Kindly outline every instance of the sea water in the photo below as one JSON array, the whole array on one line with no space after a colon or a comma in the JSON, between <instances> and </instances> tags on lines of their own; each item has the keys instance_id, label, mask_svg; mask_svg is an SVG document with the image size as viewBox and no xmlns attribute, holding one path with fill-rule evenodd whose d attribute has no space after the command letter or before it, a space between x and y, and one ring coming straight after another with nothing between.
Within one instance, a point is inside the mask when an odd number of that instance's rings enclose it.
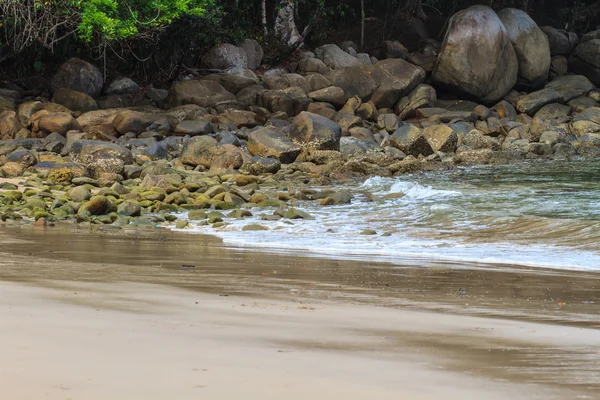
<instances>
[{"instance_id":1,"label":"sea water","mask_svg":"<svg viewBox=\"0 0 600 400\"><path fill-rule=\"evenodd\" d=\"M600 270L600 161L551 162L546 161L506 165L482 166L455 169L450 171L407 175L391 178L373 177L337 185L334 189L351 191L353 198L347 205L322 206L310 201L301 201L294 207L312 214L315 220L261 220L261 214L272 214L274 209L251 209L253 217L241 220L227 218L225 227L193 226L188 232L218 235L228 245L264 249L274 252L291 252L344 259L359 259L406 264L406 259L418 264L434 261L447 261L455 265L494 264L572 269ZM243 227L252 223L268 227L269 231L242 231ZM361 235L364 230L374 230L376 235Z\"/></svg>"}]
</instances>

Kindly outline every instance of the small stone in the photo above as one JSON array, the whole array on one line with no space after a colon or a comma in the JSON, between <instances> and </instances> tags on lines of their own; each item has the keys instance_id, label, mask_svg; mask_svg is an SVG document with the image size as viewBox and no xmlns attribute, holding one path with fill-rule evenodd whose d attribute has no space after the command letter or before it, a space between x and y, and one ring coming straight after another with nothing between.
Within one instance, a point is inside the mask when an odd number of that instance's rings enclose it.
<instances>
[{"instance_id":1,"label":"small stone","mask_svg":"<svg viewBox=\"0 0 600 400\"><path fill-rule=\"evenodd\" d=\"M176 226L175 224L176 229L185 229L189 225L187 221L182 220L178 220L180 221L177 221Z\"/></svg>"},{"instance_id":2,"label":"small stone","mask_svg":"<svg viewBox=\"0 0 600 400\"><path fill-rule=\"evenodd\" d=\"M359 234L364 235L377 235L377 232L374 230L367 229L365 230L364 230Z\"/></svg>"},{"instance_id":3,"label":"small stone","mask_svg":"<svg viewBox=\"0 0 600 400\"><path fill-rule=\"evenodd\" d=\"M244 226L242 229L242 231L266 231L271 229L267 227L259 224L251 224Z\"/></svg>"}]
</instances>

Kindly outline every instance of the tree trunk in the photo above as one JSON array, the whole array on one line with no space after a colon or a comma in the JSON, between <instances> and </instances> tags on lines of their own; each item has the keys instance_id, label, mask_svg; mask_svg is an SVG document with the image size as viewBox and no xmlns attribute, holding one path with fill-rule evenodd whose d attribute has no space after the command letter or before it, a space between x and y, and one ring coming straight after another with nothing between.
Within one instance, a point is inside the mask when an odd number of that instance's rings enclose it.
<instances>
[{"instance_id":1,"label":"tree trunk","mask_svg":"<svg viewBox=\"0 0 600 400\"><path fill-rule=\"evenodd\" d=\"M280 40L284 44L288 47L293 47L302 42L303 38L297 28L294 17L295 13L295 7L294 0L278 0L278 6L279 8L275 20L274 30L275 34Z\"/></svg>"},{"instance_id":2,"label":"tree trunk","mask_svg":"<svg viewBox=\"0 0 600 400\"><path fill-rule=\"evenodd\" d=\"M365 17L364 0L361 0L361 31L360 50L364 51L365 28Z\"/></svg>"},{"instance_id":3,"label":"tree trunk","mask_svg":"<svg viewBox=\"0 0 600 400\"><path fill-rule=\"evenodd\" d=\"M264 37L266 38L268 35L267 15L266 6L266 0L261 0L261 19Z\"/></svg>"}]
</instances>

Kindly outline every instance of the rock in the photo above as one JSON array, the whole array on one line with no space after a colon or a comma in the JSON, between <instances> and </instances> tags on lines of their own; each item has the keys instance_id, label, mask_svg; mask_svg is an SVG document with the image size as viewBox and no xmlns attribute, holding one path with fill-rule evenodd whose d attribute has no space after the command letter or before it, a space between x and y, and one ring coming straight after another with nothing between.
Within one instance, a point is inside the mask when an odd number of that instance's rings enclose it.
<instances>
[{"instance_id":1,"label":"rock","mask_svg":"<svg viewBox=\"0 0 600 400\"><path fill-rule=\"evenodd\" d=\"M338 87L332 86L326 88L311 92L306 95L315 101L329 103L337 107L342 107L346 102L348 98L343 89Z\"/></svg>"},{"instance_id":2,"label":"rock","mask_svg":"<svg viewBox=\"0 0 600 400\"><path fill-rule=\"evenodd\" d=\"M187 135L191 136L204 135L209 134L213 132L212 124L208 121L204 119L196 119L194 120L188 120L182 121L176 126L175 130L175 134L180 135Z\"/></svg>"},{"instance_id":3,"label":"rock","mask_svg":"<svg viewBox=\"0 0 600 400\"><path fill-rule=\"evenodd\" d=\"M423 107L433 107L437 100L437 95L434 88L425 84L420 84L406 96L401 98L395 106L395 113L403 120L413 117L416 110Z\"/></svg>"},{"instance_id":4,"label":"rock","mask_svg":"<svg viewBox=\"0 0 600 400\"><path fill-rule=\"evenodd\" d=\"M507 101L503 100L498 103L491 108L498 113L498 118L505 118L511 121L516 121L517 117L517 112L514 106Z\"/></svg>"},{"instance_id":5,"label":"rock","mask_svg":"<svg viewBox=\"0 0 600 400\"><path fill-rule=\"evenodd\" d=\"M500 150L500 145L497 140L485 135L481 132L475 129L473 129L462 138L462 144L468 147L473 150L489 149L494 151Z\"/></svg>"},{"instance_id":6,"label":"rock","mask_svg":"<svg viewBox=\"0 0 600 400\"><path fill-rule=\"evenodd\" d=\"M121 161L125 164L133 164L133 158L130 150L118 144L96 140L78 140L70 144L69 155L74 162L85 164L91 164L96 162L100 159L109 158L115 158Z\"/></svg>"},{"instance_id":7,"label":"rock","mask_svg":"<svg viewBox=\"0 0 600 400\"><path fill-rule=\"evenodd\" d=\"M569 66L573 72L581 74L585 76L597 85L600 84L600 39L593 39L580 44L576 47L569 60Z\"/></svg>"},{"instance_id":8,"label":"rock","mask_svg":"<svg viewBox=\"0 0 600 400\"><path fill-rule=\"evenodd\" d=\"M261 93L258 104L274 113L282 112L288 115L286 116L292 117L305 110L312 101L313 100L305 96L305 92L298 88L293 87L282 90L268 90Z\"/></svg>"},{"instance_id":9,"label":"rock","mask_svg":"<svg viewBox=\"0 0 600 400\"><path fill-rule=\"evenodd\" d=\"M267 90L261 85L253 85L245 88L239 91L236 96L239 103L244 107L248 107L256 105L258 103L258 99L261 94Z\"/></svg>"},{"instance_id":10,"label":"rock","mask_svg":"<svg viewBox=\"0 0 600 400\"><path fill-rule=\"evenodd\" d=\"M516 103L516 107L519 112L526 113L531 115L547 104L554 103L565 103L576 97L585 95L595 88L592 83L585 77L580 75L568 75L566 76L558 77L547 84L544 89L531 93L520 98Z\"/></svg>"},{"instance_id":11,"label":"rock","mask_svg":"<svg viewBox=\"0 0 600 400\"><path fill-rule=\"evenodd\" d=\"M384 57L388 59L391 58L406 59L408 54L408 50L399 41L395 40L394 41L390 40L387 40L383 42Z\"/></svg>"},{"instance_id":12,"label":"rock","mask_svg":"<svg viewBox=\"0 0 600 400\"><path fill-rule=\"evenodd\" d=\"M211 170L225 170L225 171L238 169L243 165L244 161L243 157L240 151L228 151L216 157L212 162L210 166Z\"/></svg>"},{"instance_id":13,"label":"rock","mask_svg":"<svg viewBox=\"0 0 600 400\"><path fill-rule=\"evenodd\" d=\"M92 195L90 191L87 187L83 186L78 186L74 188L68 193L69 198L73 201L79 203L83 202L90 199Z\"/></svg>"},{"instance_id":14,"label":"rock","mask_svg":"<svg viewBox=\"0 0 600 400\"><path fill-rule=\"evenodd\" d=\"M375 142L375 139L373 133L369 129L361 127L355 127L350 129L349 130L350 136L357 139Z\"/></svg>"},{"instance_id":15,"label":"rock","mask_svg":"<svg viewBox=\"0 0 600 400\"><path fill-rule=\"evenodd\" d=\"M50 84L53 91L63 88L69 89L84 93L94 98L100 95L104 82L102 73L97 67L83 60L76 58L72 58L61 65L51 80Z\"/></svg>"},{"instance_id":16,"label":"rock","mask_svg":"<svg viewBox=\"0 0 600 400\"><path fill-rule=\"evenodd\" d=\"M88 202L83 204L80 208L78 215L84 210L88 212L92 215L103 215L107 213L110 207L110 202L105 196L101 195L96 195L91 198Z\"/></svg>"},{"instance_id":17,"label":"rock","mask_svg":"<svg viewBox=\"0 0 600 400\"><path fill-rule=\"evenodd\" d=\"M406 124L397 129L390 138L390 144L404 153L416 157L420 155L428 156L434 153L434 152L429 142L420 129L411 124Z\"/></svg>"},{"instance_id":18,"label":"rock","mask_svg":"<svg viewBox=\"0 0 600 400\"><path fill-rule=\"evenodd\" d=\"M508 93L516 83L518 71L517 57L511 44L506 29L498 17L490 7L479 5L475 5L459 12L451 18L441 51L438 57L432 76L434 82L440 85L473 97L484 103L495 103Z\"/></svg>"},{"instance_id":19,"label":"rock","mask_svg":"<svg viewBox=\"0 0 600 400\"><path fill-rule=\"evenodd\" d=\"M112 122L112 125L117 132L124 134L131 132L137 135L145 131L154 125L157 125L151 130L157 130L170 131L170 124L165 116L152 113L147 113L130 110L125 110L116 114Z\"/></svg>"},{"instance_id":20,"label":"rock","mask_svg":"<svg viewBox=\"0 0 600 400\"><path fill-rule=\"evenodd\" d=\"M298 68L301 72L308 73L316 73L324 75L330 72L331 70L323 61L317 58L305 58L299 62Z\"/></svg>"},{"instance_id":21,"label":"rock","mask_svg":"<svg viewBox=\"0 0 600 400\"><path fill-rule=\"evenodd\" d=\"M553 79L557 77L566 75L568 72L569 64L568 59L564 56L554 56L551 60L551 64L549 74L549 79Z\"/></svg>"},{"instance_id":22,"label":"rock","mask_svg":"<svg viewBox=\"0 0 600 400\"><path fill-rule=\"evenodd\" d=\"M244 162L244 163L240 169L240 171L248 173L252 175L259 175L268 173L273 174L277 173L281 167L281 163L279 160L272 158L257 157L253 157Z\"/></svg>"},{"instance_id":23,"label":"rock","mask_svg":"<svg viewBox=\"0 0 600 400\"><path fill-rule=\"evenodd\" d=\"M425 71L401 59L389 59L378 62L375 66L375 71L380 71L380 73L375 75L378 87L372 95L371 99L377 108L393 108L400 99L409 93L423 81L425 77Z\"/></svg>"},{"instance_id":24,"label":"rock","mask_svg":"<svg viewBox=\"0 0 600 400\"><path fill-rule=\"evenodd\" d=\"M98 108L98 105L95 100L91 97L84 93L69 89L63 88L58 88L54 93L52 98L52 102L62 105L73 111L78 111L85 112L99 109Z\"/></svg>"},{"instance_id":25,"label":"rock","mask_svg":"<svg viewBox=\"0 0 600 400\"><path fill-rule=\"evenodd\" d=\"M188 80L174 83L169 90L169 93L166 100L167 104L171 107L175 107L187 104L195 104L201 107L213 107L221 102L236 101L236 96L226 90L217 82L209 80Z\"/></svg>"},{"instance_id":26,"label":"rock","mask_svg":"<svg viewBox=\"0 0 600 400\"><path fill-rule=\"evenodd\" d=\"M393 132L397 130L403 123L397 115L389 113L390 114L379 114L377 122L377 127L382 130L389 132Z\"/></svg>"},{"instance_id":27,"label":"rock","mask_svg":"<svg viewBox=\"0 0 600 400\"><path fill-rule=\"evenodd\" d=\"M362 155L369 153L378 153L382 150L380 146L373 140L363 140L353 137L342 137L340 143L340 151L343 157L348 158L353 156Z\"/></svg>"},{"instance_id":28,"label":"rock","mask_svg":"<svg viewBox=\"0 0 600 400\"><path fill-rule=\"evenodd\" d=\"M140 92L140 88L139 85L129 78L125 77L119 77L114 80L106 87L104 91L106 95L122 95L135 94Z\"/></svg>"},{"instance_id":29,"label":"rock","mask_svg":"<svg viewBox=\"0 0 600 400\"><path fill-rule=\"evenodd\" d=\"M254 70L261 66L263 57L264 57L264 52L261 45L255 40L251 39L246 39L238 44L238 47L242 49L245 53L247 57L247 67Z\"/></svg>"},{"instance_id":30,"label":"rock","mask_svg":"<svg viewBox=\"0 0 600 400\"><path fill-rule=\"evenodd\" d=\"M306 77L308 83L310 88L310 92L317 91L331 86L331 82L324 76L318 73L314 73Z\"/></svg>"},{"instance_id":31,"label":"rock","mask_svg":"<svg viewBox=\"0 0 600 400\"><path fill-rule=\"evenodd\" d=\"M13 111L6 111L1 113L0 114L0 136L11 138L9 139L15 138L15 136L23 127L19 121L15 112Z\"/></svg>"},{"instance_id":32,"label":"rock","mask_svg":"<svg viewBox=\"0 0 600 400\"><path fill-rule=\"evenodd\" d=\"M546 105L539 110L534 116L546 119L564 119L568 117L571 111L571 107L569 106L557 103L552 103Z\"/></svg>"},{"instance_id":33,"label":"rock","mask_svg":"<svg viewBox=\"0 0 600 400\"><path fill-rule=\"evenodd\" d=\"M568 104L573 110L573 112L578 113L583 111L588 108L597 106L597 102L592 98L587 96L579 96L568 102Z\"/></svg>"},{"instance_id":34,"label":"rock","mask_svg":"<svg viewBox=\"0 0 600 400\"><path fill-rule=\"evenodd\" d=\"M335 44L326 44L315 49L316 58L320 59L327 66L332 69L336 69L349 67L361 65L360 61L355 57L345 52Z\"/></svg>"},{"instance_id":35,"label":"rock","mask_svg":"<svg viewBox=\"0 0 600 400\"><path fill-rule=\"evenodd\" d=\"M445 125L433 125L428 127L423 131L423 135L427 140L434 151L440 151L446 153L452 153L457 149L458 138L457 134L449 127Z\"/></svg>"},{"instance_id":36,"label":"rock","mask_svg":"<svg viewBox=\"0 0 600 400\"><path fill-rule=\"evenodd\" d=\"M292 142L284 132L278 128L272 127L266 127L252 132L248 136L248 150L251 155L261 157L274 158L278 160L282 163L288 164L294 162L300 153L302 148L296 144Z\"/></svg>"},{"instance_id":37,"label":"rock","mask_svg":"<svg viewBox=\"0 0 600 400\"><path fill-rule=\"evenodd\" d=\"M237 67L228 69L226 73L209 75L204 78L206 80L211 80L219 82L224 88L224 89L233 94L236 95L242 90L250 86L256 85L260 82L257 76L251 70Z\"/></svg>"},{"instance_id":38,"label":"rock","mask_svg":"<svg viewBox=\"0 0 600 400\"><path fill-rule=\"evenodd\" d=\"M209 169L214 160L227 151L213 138L209 136L196 136L185 142L181 153L180 160L182 163L194 166L201 165Z\"/></svg>"},{"instance_id":39,"label":"rock","mask_svg":"<svg viewBox=\"0 0 600 400\"><path fill-rule=\"evenodd\" d=\"M377 71L378 75L383 75L378 70L376 71L374 66L359 66L355 67L345 68L335 70L326 76L333 85L342 88L349 97L357 96L363 101L368 101L379 86L379 84L373 76Z\"/></svg>"},{"instance_id":40,"label":"rock","mask_svg":"<svg viewBox=\"0 0 600 400\"><path fill-rule=\"evenodd\" d=\"M306 111L316 114L320 115L328 119L333 120L336 116L337 112L334 106L328 103L317 102L315 103L310 103Z\"/></svg>"},{"instance_id":41,"label":"rock","mask_svg":"<svg viewBox=\"0 0 600 400\"><path fill-rule=\"evenodd\" d=\"M51 113L44 115L39 119L38 124L38 128L42 131L48 133L56 132L64 136L68 131L73 130L77 130L81 129L80 125L77 122L70 114L66 113L58 112L60 113Z\"/></svg>"},{"instance_id":42,"label":"rock","mask_svg":"<svg viewBox=\"0 0 600 400\"><path fill-rule=\"evenodd\" d=\"M210 49L208 52L202 59L202 64L205 68L221 70L225 70L232 67L237 67L248 68L248 57L244 49L230 44L223 44Z\"/></svg>"},{"instance_id":43,"label":"rock","mask_svg":"<svg viewBox=\"0 0 600 400\"><path fill-rule=\"evenodd\" d=\"M516 53L518 61L518 85L525 88L537 88L543 85L547 80L551 61L550 48L547 36L528 15L525 11L513 8L507 8L498 12L498 16L506 28L510 40Z\"/></svg>"},{"instance_id":44,"label":"rock","mask_svg":"<svg viewBox=\"0 0 600 400\"><path fill-rule=\"evenodd\" d=\"M290 133L290 138L295 142L300 144L304 147L319 150L339 150L342 129L338 124L319 115L307 112L303 112L294 118Z\"/></svg>"},{"instance_id":45,"label":"rock","mask_svg":"<svg viewBox=\"0 0 600 400\"><path fill-rule=\"evenodd\" d=\"M578 42L577 35L572 33L567 33L566 31L549 26L542 26L541 30L547 35L552 56L559 55L569 55L575 48Z\"/></svg>"}]
</instances>

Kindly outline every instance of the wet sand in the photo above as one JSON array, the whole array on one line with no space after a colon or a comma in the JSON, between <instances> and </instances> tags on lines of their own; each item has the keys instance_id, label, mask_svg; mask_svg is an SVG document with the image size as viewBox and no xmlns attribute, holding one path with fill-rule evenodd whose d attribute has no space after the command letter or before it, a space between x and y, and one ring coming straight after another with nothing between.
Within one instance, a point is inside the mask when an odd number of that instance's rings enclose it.
<instances>
[{"instance_id":1,"label":"wet sand","mask_svg":"<svg viewBox=\"0 0 600 400\"><path fill-rule=\"evenodd\" d=\"M228 248L216 238L154 230L121 232L50 228L2 227L0 231L0 392L9 399L237 399L373 398L386 399L597 399L600 392L600 278L598 273L524 268L516 266L462 265L401 259L395 265L308 257L298 254L276 254Z\"/></svg>"}]
</instances>

